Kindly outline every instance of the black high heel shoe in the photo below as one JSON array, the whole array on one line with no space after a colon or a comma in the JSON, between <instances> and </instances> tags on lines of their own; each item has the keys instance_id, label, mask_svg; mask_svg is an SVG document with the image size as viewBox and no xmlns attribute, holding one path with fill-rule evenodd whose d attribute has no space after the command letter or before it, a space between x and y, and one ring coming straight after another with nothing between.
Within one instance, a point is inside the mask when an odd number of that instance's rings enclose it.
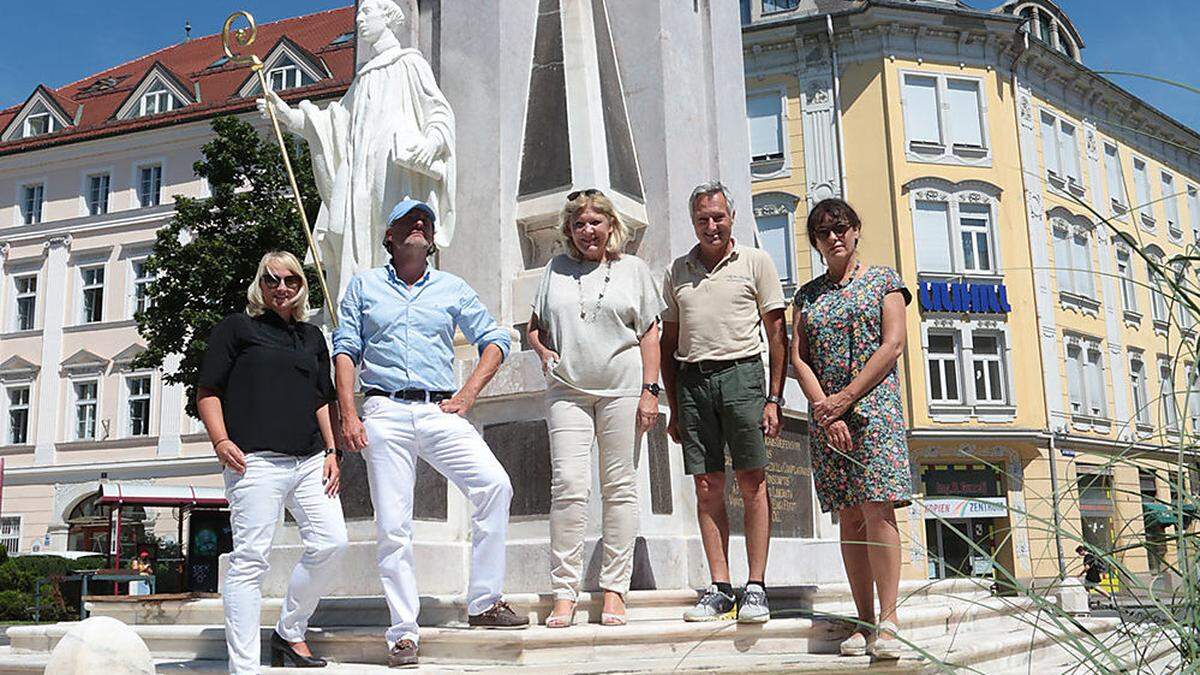
<instances>
[{"instance_id":1,"label":"black high heel shoe","mask_svg":"<svg viewBox=\"0 0 1200 675\"><path fill-rule=\"evenodd\" d=\"M271 667L283 667L287 661L294 667L301 668L320 668L327 666L327 660L318 657L302 655L296 652L290 643L282 638L278 633L273 631L271 636L270 643Z\"/></svg>"}]
</instances>

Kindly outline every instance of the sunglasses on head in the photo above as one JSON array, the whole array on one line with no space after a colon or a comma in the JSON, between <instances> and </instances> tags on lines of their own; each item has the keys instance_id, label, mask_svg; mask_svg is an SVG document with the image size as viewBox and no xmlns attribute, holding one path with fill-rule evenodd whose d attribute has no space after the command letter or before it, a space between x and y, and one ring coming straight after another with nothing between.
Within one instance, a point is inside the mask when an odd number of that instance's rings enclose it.
<instances>
[{"instance_id":1,"label":"sunglasses on head","mask_svg":"<svg viewBox=\"0 0 1200 675\"><path fill-rule=\"evenodd\" d=\"M821 240L826 239L831 232L839 237L845 234L847 230L851 229L851 225L844 221L839 221L827 226L824 225L816 227L813 231L816 239Z\"/></svg>"},{"instance_id":2,"label":"sunglasses on head","mask_svg":"<svg viewBox=\"0 0 1200 675\"><path fill-rule=\"evenodd\" d=\"M293 274L289 274L281 278L267 272L262 279L267 287L273 289L278 287L281 283L285 284L287 288L294 290L299 289L302 285L303 279L299 275Z\"/></svg>"},{"instance_id":3,"label":"sunglasses on head","mask_svg":"<svg viewBox=\"0 0 1200 675\"><path fill-rule=\"evenodd\" d=\"M581 195L587 197L591 197L597 195L603 195L602 191L592 188L579 190L568 193L567 198L568 201L573 201Z\"/></svg>"}]
</instances>

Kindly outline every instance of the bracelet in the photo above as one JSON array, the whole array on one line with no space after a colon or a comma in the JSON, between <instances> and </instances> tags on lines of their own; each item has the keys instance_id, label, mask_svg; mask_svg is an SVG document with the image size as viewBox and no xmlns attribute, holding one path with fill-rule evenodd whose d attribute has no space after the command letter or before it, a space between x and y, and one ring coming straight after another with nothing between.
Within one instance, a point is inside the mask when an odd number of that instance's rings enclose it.
<instances>
[{"instance_id":1,"label":"bracelet","mask_svg":"<svg viewBox=\"0 0 1200 675\"><path fill-rule=\"evenodd\" d=\"M342 450L333 448L327 448L324 452L325 457L328 457L330 455L335 455L336 461L340 463L342 461L344 454Z\"/></svg>"},{"instance_id":2,"label":"bracelet","mask_svg":"<svg viewBox=\"0 0 1200 675\"><path fill-rule=\"evenodd\" d=\"M221 443L227 442L231 442L230 438L226 437L217 441L213 444L214 451L218 449Z\"/></svg>"}]
</instances>

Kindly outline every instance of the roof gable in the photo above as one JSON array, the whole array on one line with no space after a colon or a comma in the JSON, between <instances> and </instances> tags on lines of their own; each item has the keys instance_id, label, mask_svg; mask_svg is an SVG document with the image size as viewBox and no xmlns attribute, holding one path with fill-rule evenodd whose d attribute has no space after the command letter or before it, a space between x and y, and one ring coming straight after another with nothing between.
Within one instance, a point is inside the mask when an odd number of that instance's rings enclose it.
<instances>
[{"instance_id":1,"label":"roof gable","mask_svg":"<svg viewBox=\"0 0 1200 675\"><path fill-rule=\"evenodd\" d=\"M248 66L222 61L223 49L221 35L216 33L173 45L87 76L54 90L48 90L63 110L74 111L73 126L57 133L29 138L0 138L0 156L36 150L57 145L95 139L188 122L207 120L222 115L254 111L255 99L238 96L238 90L247 81ZM245 51L264 59L285 35L325 67L330 75L307 89L284 92L283 98L294 101L305 97L317 101L339 96L346 91L355 73L354 40L338 41L339 37L354 32L354 4L347 2L348 6L259 25L257 41ZM160 63L176 81L175 86L192 101L188 105L160 114L143 117L119 117L116 112L132 101L140 105L140 97L131 96L155 63ZM12 106L0 111L0 129L9 128L23 106Z\"/></svg>"},{"instance_id":2,"label":"roof gable","mask_svg":"<svg viewBox=\"0 0 1200 675\"><path fill-rule=\"evenodd\" d=\"M304 77L300 86L308 86L331 76L328 67L316 56L284 35L272 48L263 62L263 72L269 83L272 70L290 64L295 66L300 70ZM256 73L252 71L238 90L238 97L248 97L261 95L261 86Z\"/></svg>"},{"instance_id":3,"label":"roof gable","mask_svg":"<svg viewBox=\"0 0 1200 675\"><path fill-rule=\"evenodd\" d=\"M123 120L163 113L197 102L189 86L159 61L155 61L115 113L112 118ZM166 109L148 109L146 98L149 94L163 91L167 93L168 98L163 99L169 102Z\"/></svg>"},{"instance_id":4,"label":"roof gable","mask_svg":"<svg viewBox=\"0 0 1200 675\"><path fill-rule=\"evenodd\" d=\"M53 120L47 130L35 135L40 135L65 129L73 124L73 119L66 111L54 93L43 85L39 85L30 96L5 128L0 136L0 141L7 141L26 137L26 121L34 116L47 115Z\"/></svg>"}]
</instances>

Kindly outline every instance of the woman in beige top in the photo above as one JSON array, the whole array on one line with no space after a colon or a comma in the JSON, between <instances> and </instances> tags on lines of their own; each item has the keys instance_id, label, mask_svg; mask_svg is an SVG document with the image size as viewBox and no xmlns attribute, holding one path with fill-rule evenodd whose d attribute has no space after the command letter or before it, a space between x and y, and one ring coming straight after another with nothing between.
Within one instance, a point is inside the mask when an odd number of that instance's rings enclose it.
<instances>
[{"instance_id":1,"label":"woman in beige top","mask_svg":"<svg viewBox=\"0 0 1200 675\"><path fill-rule=\"evenodd\" d=\"M565 627L572 623L579 592L588 501L592 479L592 444L597 445L603 510L603 558L599 584L604 591L603 625L622 625L626 622L624 597L629 588L638 519L638 499L634 461L642 433L657 420L659 354L657 317L664 306L649 268L639 257L621 251L628 235L610 200L597 189L572 192L562 212L562 232L567 252L549 261L535 299L528 329L528 343L540 357L547 377L546 412L551 444L552 478L551 536L552 584L557 598L546 626Z\"/></svg>"}]
</instances>

